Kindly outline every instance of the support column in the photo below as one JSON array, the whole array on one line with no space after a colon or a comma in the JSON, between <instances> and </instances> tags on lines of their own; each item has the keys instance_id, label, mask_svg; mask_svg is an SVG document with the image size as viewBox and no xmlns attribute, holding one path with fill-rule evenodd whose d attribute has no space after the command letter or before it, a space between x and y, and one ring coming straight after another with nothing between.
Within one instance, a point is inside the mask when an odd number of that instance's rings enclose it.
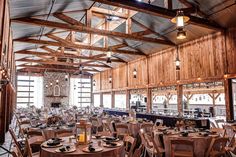
<instances>
[{"instance_id":1,"label":"support column","mask_svg":"<svg viewBox=\"0 0 236 157\"><path fill-rule=\"evenodd\" d=\"M224 79L224 83L225 97L226 113L226 119L227 121L234 120L234 115L233 100L232 85L231 79Z\"/></svg>"},{"instance_id":2,"label":"support column","mask_svg":"<svg viewBox=\"0 0 236 157\"><path fill-rule=\"evenodd\" d=\"M130 90L126 90L126 110L128 110L129 112L130 108Z\"/></svg>"},{"instance_id":3,"label":"support column","mask_svg":"<svg viewBox=\"0 0 236 157\"><path fill-rule=\"evenodd\" d=\"M183 93L183 86L181 85L177 85L177 105L178 111L179 113L183 113L183 107L182 103Z\"/></svg>"},{"instance_id":4,"label":"support column","mask_svg":"<svg viewBox=\"0 0 236 157\"><path fill-rule=\"evenodd\" d=\"M5 140L6 124L6 100L7 96L6 89L6 85L3 85L1 88L0 99L1 97L0 110L0 131L1 129L0 134L0 144L3 144Z\"/></svg>"},{"instance_id":5,"label":"support column","mask_svg":"<svg viewBox=\"0 0 236 157\"><path fill-rule=\"evenodd\" d=\"M113 90L111 93L111 107L114 108L115 108L115 92Z\"/></svg>"},{"instance_id":6,"label":"support column","mask_svg":"<svg viewBox=\"0 0 236 157\"><path fill-rule=\"evenodd\" d=\"M152 109L152 90L149 88L147 88L147 111L146 109L147 113L150 113Z\"/></svg>"},{"instance_id":7,"label":"support column","mask_svg":"<svg viewBox=\"0 0 236 157\"><path fill-rule=\"evenodd\" d=\"M100 107L103 107L103 93L98 94L100 95Z\"/></svg>"}]
</instances>

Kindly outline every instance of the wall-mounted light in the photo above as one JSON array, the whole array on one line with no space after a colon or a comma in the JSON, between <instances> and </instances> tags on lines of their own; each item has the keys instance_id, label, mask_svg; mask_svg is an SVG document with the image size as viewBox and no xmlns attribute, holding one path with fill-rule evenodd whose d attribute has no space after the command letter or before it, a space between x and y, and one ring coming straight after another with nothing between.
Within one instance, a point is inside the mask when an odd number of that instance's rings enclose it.
<instances>
[{"instance_id":1,"label":"wall-mounted light","mask_svg":"<svg viewBox=\"0 0 236 157\"><path fill-rule=\"evenodd\" d=\"M65 81L69 81L68 80L69 77L67 73L65 76Z\"/></svg>"},{"instance_id":2,"label":"wall-mounted light","mask_svg":"<svg viewBox=\"0 0 236 157\"><path fill-rule=\"evenodd\" d=\"M79 75L82 75L82 72L83 68L81 64L79 67Z\"/></svg>"},{"instance_id":3,"label":"wall-mounted light","mask_svg":"<svg viewBox=\"0 0 236 157\"><path fill-rule=\"evenodd\" d=\"M179 57L178 46L177 48L176 58L175 62L176 70L180 70L180 61Z\"/></svg>"},{"instance_id":4,"label":"wall-mounted light","mask_svg":"<svg viewBox=\"0 0 236 157\"><path fill-rule=\"evenodd\" d=\"M96 80L93 80L93 86L96 86Z\"/></svg>"},{"instance_id":5,"label":"wall-mounted light","mask_svg":"<svg viewBox=\"0 0 236 157\"><path fill-rule=\"evenodd\" d=\"M133 71L133 78L137 78L137 72L136 67Z\"/></svg>"},{"instance_id":6,"label":"wall-mounted light","mask_svg":"<svg viewBox=\"0 0 236 157\"><path fill-rule=\"evenodd\" d=\"M59 82L58 78L56 81L56 84L60 83Z\"/></svg>"},{"instance_id":7,"label":"wall-mounted light","mask_svg":"<svg viewBox=\"0 0 236 157\"><path fill-rule=\"evenodd\" d=\"M110 76L109 79L109 83L112 83L112 76Z\"/></svg>"}]
</instances>

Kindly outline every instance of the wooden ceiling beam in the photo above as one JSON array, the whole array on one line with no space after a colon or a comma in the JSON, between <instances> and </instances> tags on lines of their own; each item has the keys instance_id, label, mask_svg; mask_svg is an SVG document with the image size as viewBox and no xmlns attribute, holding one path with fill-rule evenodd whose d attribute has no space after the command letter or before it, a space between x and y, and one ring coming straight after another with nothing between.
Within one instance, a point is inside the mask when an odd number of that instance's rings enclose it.
<instances>
[{"instance_id":1,"label":"wooden ceiling beam","mask_svg":"<svg viewBox=\"0 0 236 157\"><path fill-rule=\"evenodd\" d=\"M174 45L168 41L163 40L161 39L151 38L147 37L137 36L130 34L118 32L111 31L98 29L85 26L73 25L57 22L49 21L40 19L30 18L20 18L18 19L13 19L12 22L22 23L34 25L39 26L43 26L52 28L63 29L71 31L72 31L95 34L103 36L116 37L124 39L133 40L137 41L154 43L168 45Z\"/></svg>"},{"instance_id":2,"label":"wooden ceiling beam","mask_svg":"<svg viewBox=\"0 0 236 157\"><path fill-rule=\"evenodd\" d=\"M171 19L176 16L176 12L172 10L157 6L142 2L138 2L137 0L131 0L127 1L121 0L94 0L94 1L109 5L115 6L127 9L136 11L141 12L155 16L161 17L164 18ZM190 19L188 23L198 26L210 29L217 30L221 30L224 28L217 24L207 19L201 18L194 16L189 15Z\"/></svg>"},{"instance_id":3,"label":"wooden ceiling beam","mask_svg":"<svg viewBox=\"0 0 236 157\"><path fill-rule=\"evenodd\" d=\"M69 24L74 25L84 26L84 24L66 15L62 13L54 13L53 16Z\"/></svg>"},{"instance_id":4,"label":"wooden ceiling beam","mask_svg":"<svg viewBox=\"0 0 236 157\"><path fill-rule=\"evenodd\" d=\"M112 16L121 17L119 18L127 19L128 18L128 14L120 12L118 12L113 10L103 9L105 8L92 7L91 10L92 12L98 14L106 15L110 16L108 15Z\"/></svg>"},{"instance_id":5,"label":"wooden ceiling beam","mask_svg":"<svg viewBox=\"0 0 236 157\"><path fill-rule=\"evenodd\" d=\"M78 55L63 53L64 54L60 53L59 54L51 53L39 52L33 51L23 50L19 50L21 51L16 51L15 54L33 55L38 56L44 56L53 57L66 58L77 59L81 59L95 61L104 61L108 60L105 58L101 58L99 57L103 57L107 55L101 54L97 56L92 56L90 57ZM123 61L115 59L111 59L112 62L123 62Z\"/></svg>"},{"instance_id":6,"label":"wooden ceiling beam","mask_svg":"<svg viewBox=\"0 0 236 157\"><path fill-rule=\"evenodd\" d=\"M27 68L32 69L44 69L44 70L48 69L52 70L65 71L74 72L79 71L79 68L61 68L61 67L59 68L51 66L50 68L50 66L40 65L33 65L35 66L29 65L18 65L17 67ZM100 72L98 70L92 69L83 69L82 71L96 72Z\"/></svg>"},{"instance_id":7,"label":"wooden ceiling beam","mask_svg":"<svg viewBox=\"0 0 236 157\"><path fill-rule=\"evenodd\" d=\"M97 64L88 64L78 63L64 62L54 61L42 60L26 59L19 59L15 61L20 62L36 63L42 64L55 65L70 66L75 66L79 67L81 65L84 67L95 67L108 68L108 66Z\"/></svg>"},{"instance_id":8,"label":"wooden ceiling beam","mask_svg":"<svg viewBox=\"0 0 236 157\"><path fill-rule=\"evenodd\" d=\"M82 45L71 43L70 44L70 45L59 42L43 40L32 39L26 38L20 38L18 39L14 39L14 41L19 42L31 43L35 44L44 45L60 47L64 47L76 49L95 50L94 51L106 52L104 53L106 53L110 51L116 53L126 54L133 55L144 55L142 54L137 51L123 50L111 49L102 47L90 46L86 45ZM62 40L64 40L63 38Z\"/></svg>"}]
</instances>

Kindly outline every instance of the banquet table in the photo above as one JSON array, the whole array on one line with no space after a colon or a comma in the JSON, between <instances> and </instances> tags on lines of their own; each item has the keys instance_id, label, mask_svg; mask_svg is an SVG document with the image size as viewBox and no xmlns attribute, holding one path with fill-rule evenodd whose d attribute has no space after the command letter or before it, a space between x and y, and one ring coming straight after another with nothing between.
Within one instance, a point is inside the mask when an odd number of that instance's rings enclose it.
<instances>
[{"instance_id":1,"label":"banquet table","mask_svg":"<svg viewBox=\"0 0 236 157\"><path fill-rule=\"evenodd\" d=\"M125 157L125 151L124 147L123 142L119 141L122 145L117 147L109 148L101 146L103 149L102 151L93 153L91 152L85 152L81 150L87 146L88 145L80 145L76 146L76 151L68 153L56 152L54 151L59 147L55 148L46 148L42 146L41 147L40 157L62 157L66 156L71 157ZM74 145L74 143L73 142L69 142L69 137L64 137L62 143L64 145ZM95 143L99 140L96 139L93 139L94 144Z\"/></svg>"},{"instance_id":2,"label":"banquet table","mask_svg":"<svg viewBox=\"0 0 236 157\"><path fill-rule=\"evenodd\" d=\"M173 130L172 129L172 133L167 135L163 135L163 134L157 131L155 131L155 135L154 140L156 141L158 140L158 136L163 136L163 142L165 151L165 155L166 157L170 157L171 156L170 151L171 153L171 140L175 139L179 139L190 140L194 141L194 155L197 157L204 157L206 153L211 141L214 136L208 135L210 136L199 136L199 132L191 133L186 137L180 136L181 135ZM181 147L180 145L180 149L182 149Z\"/></svg>"}]
</instances>

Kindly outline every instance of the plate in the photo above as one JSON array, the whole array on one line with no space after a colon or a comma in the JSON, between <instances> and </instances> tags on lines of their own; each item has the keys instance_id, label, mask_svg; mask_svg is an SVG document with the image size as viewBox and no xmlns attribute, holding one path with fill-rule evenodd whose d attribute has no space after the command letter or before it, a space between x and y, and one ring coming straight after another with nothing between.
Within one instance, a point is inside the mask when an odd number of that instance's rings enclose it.
<instances>
[{"instance_id":1,"label":"plate","mask_svg":"<svg viewBox=\"0 0 236 157\"><path fill-rule=\"evenodd\" d=\"M96 150L92 152L90 151L89 151L88 147L86 147L81 150L88 153L94 153L103 151L103 148L99 147L94 147L95 149Z\"/></svg>"},{"instance_id":2,"label":"plate","mask_svg":"<svg viewBox=\"0 0 236 157\"><path fill-rule=\"evenodd\" d=\"M123 144L119 143L115 143L118 145L114 146L104 143L103 146L108 148L112 148L121 146Z\"/></svg>"},{"instance_id":3,"label":"plate","mask_svg":"<svg viewBox=\"0 0 236 157\"><path fill-rule=\"evenodd\" d=\"M43 147L48 148L54 148L62 146L61 142L60 144L51 146L47 145L47 142L46 142L42 144Z\"/></svg>"},{"instance_id":4,"label":"plate","mask_svg":"<svg viewBox=\"0 0 236 157\"><path fill-rule=\"evenodd\" d=\"M58 148L54 151L58 153L70 153L76 151L76 148L72 147L68 150L66 148L66 151L62 151L64 152L60 151L60 148L66 147L64 146L62 147Z\"/></svg>"},{"instance_id":5,"label":"plate","mask_svg":"<svg viewBox=\"0 0 236 157\"><path fill-rule=\"evenodd\" d=\"M108 140L105 138L112 138L110 137L104 137L103 141L106 142L118 142L119 140L119 138L117 138L113 140Z\"/></svg>"}]
</instances>

